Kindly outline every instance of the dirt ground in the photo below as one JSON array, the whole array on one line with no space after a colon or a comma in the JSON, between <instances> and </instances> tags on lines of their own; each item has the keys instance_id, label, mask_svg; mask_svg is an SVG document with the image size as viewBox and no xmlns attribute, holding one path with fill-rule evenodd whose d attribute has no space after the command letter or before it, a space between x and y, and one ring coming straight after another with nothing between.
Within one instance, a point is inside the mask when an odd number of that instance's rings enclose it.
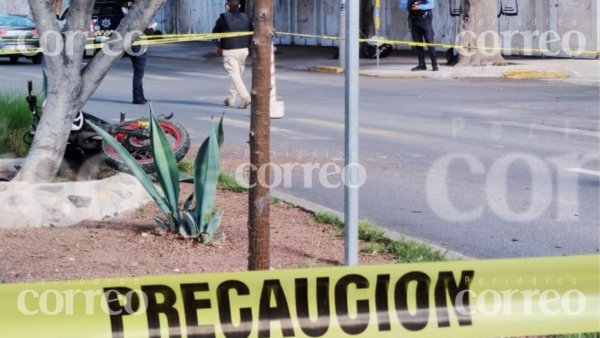
<instances>
[{"instance_id":1,"label":"dirt ground","mask_svg":"<svg viewBox=\"0 0 600 338\"><path fill-rule=\"evenodd\" d=\"M0 229L0 283L7 283L75 279L87 279L152 275L210 272L242 271L247 269L247 206L248 194L236 193L219 189L217 195L217 208L224 212L221 229L226 238L214 245L204 245L192 240L183 239L176 235L161 233L156 230L153 218L162 215L153 202L138 210L101 222L89 222L67 227L12 229ZM315 222L312 215L288 204L271 205L271 265L273 269L306 268L321 266L342 265L344 260L343 237L333 231L330 226ZM361 253L359 259L361 264L386 264L394 262L393 257L383 254L373 254ZM232 151L225 157L223 166L232 168L240 159L232 159ZM193 189L191 184L183 183L181 196L188 196Z\"/></svg>"}]
</instances>

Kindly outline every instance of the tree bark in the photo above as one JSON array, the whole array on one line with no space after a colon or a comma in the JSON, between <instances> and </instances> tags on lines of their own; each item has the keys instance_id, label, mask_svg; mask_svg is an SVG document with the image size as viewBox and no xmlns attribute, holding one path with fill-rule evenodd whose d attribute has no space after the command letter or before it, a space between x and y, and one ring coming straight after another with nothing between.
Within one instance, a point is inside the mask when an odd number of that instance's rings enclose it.
<instances>
[{"instance_id":1,"label":"tree bark","mask_svg":"<svg viewBox=\"0 0 600 338\"><path fill-rule=\"evenodd\" d=\"M52 6L56 15L60 16L61 15L63 11L63 7L62 0L52 0Z\"/></svg>"},{"instance_id":2,"label":"tree bark","mask_svg":"<svg viewBox=\"0 0 600 338\"><path fill-rule=\"evenodd\" d=\"M270 202L269 193L270 175L269 171L270 153L270 110L271 60L273 29L273 0L253 0L255 29L253 42L254 53L252 79L252 98L250 136L250 157L253 169L250 173L249 210L248 226L249 242L249 254L248 269L253 270L265 270L270 268L270 231L269 210Z\"/></svg>"},{"instance_id":3,"label":"tree bark","mask_svg":"<svg viewBox=\"0 0 600 338\"><path fill-rule=\"evenodd\" d=\"M504 59L501 53L501 42L498 36L498 5L497 1L481 0L462 0L461 4L462 8L459 43L462 48L459 48L459 61L458 66L479 66L503 64L505 63Z\"/></svg>"},{"instance_id":4,"label":"tree bark","mask_svg":"<svg viewBox=\"0 0 600 338\"><path fill-rule=\"evenodd\" d=\"M81 64L89 28L89 22L95 0L72 1L67 16L67 25L60 34L52 2L44 0L29 0L29 4L41 36L49 36L44 49L53 53L45 53L45 71L48 78L48 89L45 109L37 129L33 143L23 167L14 180L34 182L50 182L55 178L63 158L72 122L77 113L93 94L109 70L123 55L125 46L122 40L111 41L111 53L100 52L82 69ZM137 5L122 21L116 32L123 36L132 31L143 31L158 9L167 0L137 0Z\"/></svg>"}]
</instances>

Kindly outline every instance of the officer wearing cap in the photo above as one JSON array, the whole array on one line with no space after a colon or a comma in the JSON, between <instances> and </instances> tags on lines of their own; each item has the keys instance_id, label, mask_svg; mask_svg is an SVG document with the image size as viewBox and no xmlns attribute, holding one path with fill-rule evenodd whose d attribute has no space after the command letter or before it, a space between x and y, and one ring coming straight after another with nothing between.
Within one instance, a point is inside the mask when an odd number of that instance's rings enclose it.
<instances>
[{"instance_id":1,"label":"officer wearing cap","mask_svg":"<svg viewBox=\"0 0 600 338\"><path fill-rule=\"evenodd\" d=\"M400 8L409 12L409 19L412 35L413 42L424 43L434 43L434 32L432 22L433 21L432 10L435 6L435 0L400 0ZM421 46L416 47L418 56L418 65L411 70L414 71L423 71L428 69L425 63L424 48ZM438 71L438 69L436 50L434 46L428 46L429 55L431 59L432 69L434 71Z\"/></svg>"}]
</instances>

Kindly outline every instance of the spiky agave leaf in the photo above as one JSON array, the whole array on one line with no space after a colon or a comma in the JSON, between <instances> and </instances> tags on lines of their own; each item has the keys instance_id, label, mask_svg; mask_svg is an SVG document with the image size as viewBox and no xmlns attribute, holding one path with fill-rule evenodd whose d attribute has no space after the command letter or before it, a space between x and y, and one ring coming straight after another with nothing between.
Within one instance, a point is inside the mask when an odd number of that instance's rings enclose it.
<instances>
[{"instance_id":1,"label":"spiky agave leaf","mask_svg":"<svg viewBox=\"0 0 600 338\"><path fill-rule=\"evenodd\" d=\"M184 211L184 218L188 232L191 238L192 237L198 237L200 234L200 230L197 223L196 222L193 215L188 211Z\"/></svg>"},{"instance_id":2,"label":"spiky agave leaf","mask_svg":"<svg viewBox=\"0 0 600 338\"><path fill-rule=\"evenodd\" d=\"M223 126L224 116L222 116L219 123L217 127L217 131L216 133L218 141L219 149L221 149L223 144L224 144L224 128Z\"/></svg>"},{"instance_id":3,"label":"spiky agave leaf","mask_svg":"<svg viewBox=\"0 0 600 338\"><path fill-rule=\"evenodd\" d=\"M151 144L151 149L157 171L158 179L174 219L176 225L181 222L178 206L178 202L180 189L179 184L179 172L174 154L162 128L154 115L150 103L150 122Z\"/></svg>"},{"instance_id":4,"label":"spiky agave leaf","mask_svg":"<svg viewBox=\"0 0 600 338\"><path fill-rule=\"evenodd\" d=\"M217 211L213 213L211 218L203 230L204 233L208 234L209 238L212 238L217 230L220 226L221 223L222 213L221 211Z\"/></svg>"},{"instance_id":5,"label":"spiky agave leaf","mask_svg":"<svg viewBox=\"0 0 600 338\"><path fill-rule=\"evenodd\" d=\"M131 172L138 180L168 219L172 218L172 213L166 200L159 192L153 184L151 179L144 171L139 164L125 148L109 134L105 131L89 121L86 121L95 132L102 137L104 141L114 148L124 162L129 168Z\"/></svg>"},{"instance_id":6,"label":"spiky agave leaf","mask_svg":"<svg viewBox=\"0 0 600 338\"><path fill-rule=\"evenodd\" d=\"M196 158L195 173L194 193L196 201L196 208L194 212L194 216L197 223L201 227L209 221L211 216L215 198L218 180L220 163L220 152L215 127L211 123L210 133L209 137L205 140L199 150Z\"/></svg>"}]
</instances>

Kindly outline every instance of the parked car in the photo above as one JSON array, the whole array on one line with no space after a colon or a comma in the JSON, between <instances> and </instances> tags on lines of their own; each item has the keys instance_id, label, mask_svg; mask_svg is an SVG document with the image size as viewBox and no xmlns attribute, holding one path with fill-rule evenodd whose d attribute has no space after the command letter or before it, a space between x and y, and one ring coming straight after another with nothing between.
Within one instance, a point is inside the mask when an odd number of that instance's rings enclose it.
<instances>
[{"instance_id":1,"label":"parked car","mask_svg":"<svg viewBox=\"0 0 600 338\"><path fill-rule=\"evenodd\" d=\"M39 48L39 35L34 22L25 16L15 15L0 15L0 57L9 57L11 63L17 63L20 57L25 57L31 59L34 64L41 64L43 55L40 51L33 52L27 50Z\"/></svg>"}]
</instances>

